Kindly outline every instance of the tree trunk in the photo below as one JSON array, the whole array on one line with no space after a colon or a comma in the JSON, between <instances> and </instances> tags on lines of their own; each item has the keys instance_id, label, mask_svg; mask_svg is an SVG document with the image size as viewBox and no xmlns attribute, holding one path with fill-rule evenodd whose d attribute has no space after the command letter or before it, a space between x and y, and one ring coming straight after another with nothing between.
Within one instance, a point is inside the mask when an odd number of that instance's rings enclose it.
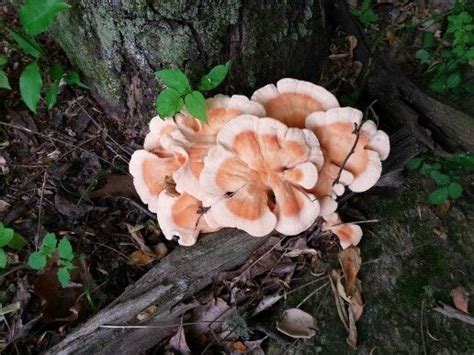
<instances>
[{"instance_id":1,"label":"tree trunk","mask_svg":"<svg viewBox=\"0 0 474 355\"><path fill-rule=\"evenodd\" d=\"M232 65L230 75L224 91L249 94L257 87L287 76L315 81L319 76L321 64L327 53L325 1L306 0L290 1L250 0L202 0L198 1L174 0L76 0L71 9L62 13L50 30L73 64L80 69L99 100L109 113L138 117L150 115L153 111L153 101L158 87L152 72L162 68L177 67L182 69L195 81L212 66L230 60Z\"/></svg>"}]
</instances>

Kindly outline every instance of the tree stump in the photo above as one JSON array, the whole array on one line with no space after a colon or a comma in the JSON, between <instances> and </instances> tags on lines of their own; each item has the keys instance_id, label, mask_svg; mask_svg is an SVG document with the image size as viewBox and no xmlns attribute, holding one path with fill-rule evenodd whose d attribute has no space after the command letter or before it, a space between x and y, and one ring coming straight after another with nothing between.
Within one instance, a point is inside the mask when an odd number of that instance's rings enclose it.
<instances>
[{"instance_id":1,"label":"tree stump","mask_svg":"<svg viewBox=\"0 0 474 355\"><path fill-rule=\"evenodd\" d=\"M249 94L257 87L287 76L315 81L318 77L321 65L327 54L326 22L324 8L325 2L309 0L288 1L252 0L189 1L179 0L111 0L107 1L87 0L74 1L72 9L62 13L51 28L52 33L64 50L72 63L80 69L104 108L109 112L122 117L150 116L157 87L153 72L162 68L177 67L184 70L195 81L215 64L231 61L231 72L225 88L228 92Z\"/></svg>"}]
</instances>

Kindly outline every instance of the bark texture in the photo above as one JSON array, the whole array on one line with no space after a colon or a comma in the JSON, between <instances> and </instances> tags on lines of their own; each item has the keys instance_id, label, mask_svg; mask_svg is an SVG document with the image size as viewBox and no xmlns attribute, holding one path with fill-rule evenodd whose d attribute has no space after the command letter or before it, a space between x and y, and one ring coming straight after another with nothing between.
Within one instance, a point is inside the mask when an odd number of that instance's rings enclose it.
<instances>
[{"instance_id":1,"label":"bark texture","mask_svg":"<svg viewBox=\"0 0 474 355\"><path fill-rule=\"evenodd\" d=\"M230 60L232 64L230 77L226 83L228 91L248 94L258 86L287 76L316 80L319 74L322 59L326 57L327 40L324 8L325 1L307 0L288 1L252 0L108 0L76 0L71 9L60 15L51 30L73 64L81 70L105 108L110 112L131 115L149 115L153 110L153 102L157 87L153 72L161 68L176 67L183 69L194 79L198 78L214 65Z\"/></svg>"}]
</instances>

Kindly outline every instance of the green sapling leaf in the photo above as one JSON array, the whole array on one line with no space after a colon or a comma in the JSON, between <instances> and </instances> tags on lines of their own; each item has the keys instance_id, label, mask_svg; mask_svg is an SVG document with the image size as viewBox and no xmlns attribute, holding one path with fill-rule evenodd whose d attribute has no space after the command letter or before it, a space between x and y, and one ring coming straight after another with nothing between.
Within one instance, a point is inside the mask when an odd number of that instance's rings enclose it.
<instances>
[{"instance_id":1,"label":"green sapling leaf","mask_svg":"<svg viewBox=\"0 0 474 355\"><path fill-rule=\"evenodd\" d=\"M179 112L183 106L183 100L180 94L176 90L171 88L167 88L158 95L156 102L156 108L159 115L163 118L172 116Z\"/></svg>"},{"instance_id":2,"label":"green sapling leaf","mask_svg":"<svg viewBox=\"0 0 474 355\"><path fill-rule=\"evenodd\" d=\"M167 87L175 90L181 97L191 92L191 86L189 80L185 74L181 70L177 69L166 69L155 72L156 78L160 79Z\"/></svg>"},{"instance_id":3,"label":"green sapling leaf","mask_svg":"<svg viewBox=\"0 0 474 355\"><path fill-rule=\"evenodd\" d=\"M448 198L448 187L442 187L438 189L437 189L430 193L428 197L428 202L435 205L439 205L445 202Z\"/></svg>"},{"instance_id":4,"label":"green sapling leaf","mask_svg":"<svg viewBox=\"0 0 474 355\"><path fill-rule=\"evenodd\" d=\"M28 265L32 268L36 270L42 270L46 267L47 263L47 256L39 252L33 252L28 258Z\"/></svg>"},{"instance_id":5,"label":"green sapling leaf","mask_svg":"<svg viewBox=\"0 0 474 355\"><path fill-rule=\"evenodd\" d=\"M453 182L449 184L448 189L449 197L454 200L454 199L458 199L462 194L463 189L462 188L461 184L460 184L456 182Z\"/></svg>"},{"instance_id":6,"label":"green sapling leaf","mask_svg":"<svg viewBox=\"0 0 474 355\"><path fill-rule=\"evenodd\" d=\"M191 115L200 120L204 122L207 122L206 106L206 102L204 97L201 92L194 91L190 94L186 95L184 102L185 102L185 106Z\"/></svg>"},{"instance_id":7,"label":"green sapling leaf","mask_svg":"<svg viewBox=\"0 0 474 355\"><path fill-rule=\"evenodd\" d=\"M230 62L229 61L224 64L218 65L213 68L205 75L201 79L198 88L204 91L213 89L220 85L224 80L228 74L230 66Z\"/></svg>"}]
</instances>

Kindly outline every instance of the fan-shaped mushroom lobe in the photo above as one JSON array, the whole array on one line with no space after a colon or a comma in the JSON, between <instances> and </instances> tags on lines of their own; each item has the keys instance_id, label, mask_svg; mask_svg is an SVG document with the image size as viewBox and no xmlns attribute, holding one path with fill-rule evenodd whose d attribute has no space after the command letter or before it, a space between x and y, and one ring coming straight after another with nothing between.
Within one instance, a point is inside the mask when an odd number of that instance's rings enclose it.
<instances>
[{"instance_id":1,"label":"fan-shaped mushroom lobe","mask_svg":"<svg viewBox=\"0 0 474 355\"><path fill-rule=\"evenodd\" d=\"M387 157L389 150L389 138L383 131L377 130L375 124L371 121L362 122L362 111L347 107L345 108L334 108L324 112L314 112L306 118L306 126L315 133L319 141L325 157L325 171L320 173L327 178L320 181L317 189L327 193L329 182L334 186L334 174L337 169L342 170L335 175L339 182L356 192L365 191L374 185L380 177L382 168L381 161Z\"/></svg>"},{"instance_id":2,"label":"fan-shaped mushroom lobe","mask_svg":"<svg viewBox=\"0 0 474 355\"><path fill-rule=\"evenodd\" d=\"M263 236L275 229L289 235L297 234L309 227L315 220L319 212L319 204L313 195L307 193L303 188L315 185L318 176L317 164L322 164L322 157L317 140L311 132L298 129L290 129L280 122L270 118L260 118L249 115L241 115L225 125L217 137L217 145L210 150L205 160L204 168L200 177L201 184L207 196L204 200L204 206L209 207L209 214L219 225L240 228L255 236Z\"/></svg>"},{"instance_id":3,"label":"fan-shaped mushroom lobe","mask_svg":"<svg viewBox=\"0 0 474 355\"><path fill-rule=\"evenodd\" d=\"M251 99L262 104L266 111L266 115L276 119L291 127L305 128L305 118L313 112L320 111L325 111L331 108L340 106L337 99L328 91L324 88L309 82L295 79L286 78L278 81L276 85L270 84L259 89L253 94Z\"/></svg>"}]
</instances>

